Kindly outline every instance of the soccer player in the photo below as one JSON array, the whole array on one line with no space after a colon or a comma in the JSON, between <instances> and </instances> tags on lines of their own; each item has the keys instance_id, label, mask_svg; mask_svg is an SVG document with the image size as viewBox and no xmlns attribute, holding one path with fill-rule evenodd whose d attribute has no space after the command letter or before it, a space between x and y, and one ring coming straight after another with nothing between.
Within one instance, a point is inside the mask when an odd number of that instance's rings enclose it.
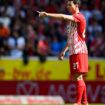
<instances>
[{"instance_id":1,"label":"soccer player","mask_svg":"<svg viewBox=\"0 0 105 105\"><path fill-rule=\"evenodd\" d=\"M76 83L76 92L77 90L76 99L76 103L73 104L76 105L81 105L81 102L84 105L88 105L87 98L86 87L83 77L83 75L87 73L88 71L88 53L85 41L85 36L86 22L85 18L81 12L79 11L80 1L81 0L67 0L67 6L68 10L72 15L57 14L53 13L41 12L38 11L40 17L50 17L52 18L66 20L68 22L67 29L67 33L68 39L66 45L60 54L58 58L61 60L63 60L65 54L67 50L69 50L69 54L70 54L69 58L70 68L71 75L74 81L75 79Z\"/></svg>"}]
</instances>

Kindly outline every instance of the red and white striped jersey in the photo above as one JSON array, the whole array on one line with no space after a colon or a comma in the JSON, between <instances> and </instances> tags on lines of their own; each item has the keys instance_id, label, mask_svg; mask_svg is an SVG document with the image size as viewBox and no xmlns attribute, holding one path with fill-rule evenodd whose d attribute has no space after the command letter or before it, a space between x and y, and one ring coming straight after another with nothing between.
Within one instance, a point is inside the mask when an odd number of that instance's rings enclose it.
<instances>
[{"instance_id":1,"label":"red and white striped jersey","mask_svg":"<svg viewBox=\"0 0 105 105\"><path fill-rule=\"evenodd\" d=\"M75 20L75 22L71 21L68 23L67 28L68 40L67 40L69 44L69 54L71 55L75 54L88 53L87 48L85 41L85 34L86 22L84 16L80 13L76 13L78 14L74 14L73 16Z\"/></svg>"}]
</instances>

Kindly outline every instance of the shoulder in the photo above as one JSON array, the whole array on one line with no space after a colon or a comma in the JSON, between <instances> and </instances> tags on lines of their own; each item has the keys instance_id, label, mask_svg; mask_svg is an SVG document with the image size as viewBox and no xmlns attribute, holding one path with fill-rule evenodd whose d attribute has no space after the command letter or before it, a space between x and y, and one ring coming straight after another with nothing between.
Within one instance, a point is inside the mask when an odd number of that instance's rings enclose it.
<instances>
[{"instance_id":1,"label":"shoulder","mask_svg":"<svg viewBox=\"0 0 105 105\"><path fill-rule=\"evenodd\" d=\"M85 18L84 13L83 15L80 11L80 15L84 20Z\"/></svg>"},{"instance_id":2,"label":"shoulder","mask_svg":"<svg viewBox=\"0 0 105 105\"><path fill-rule=\"evenodd\" d=\"M76 22L82 22L86 20L84 16L80 11L79 13L73 14L73 16Z\"/></svg>"},{"instance_id":3,"label":"shoulder","mask_svg":"<svg viewBox=\"0 0 105 105\"><path fill-rule=\"evenodd\" d=\"M83 19L84 18L85 19L84 15L80 12L75 14L72 16L77 17L81 19L82 18Z\"/></svg>"}]
</instances>

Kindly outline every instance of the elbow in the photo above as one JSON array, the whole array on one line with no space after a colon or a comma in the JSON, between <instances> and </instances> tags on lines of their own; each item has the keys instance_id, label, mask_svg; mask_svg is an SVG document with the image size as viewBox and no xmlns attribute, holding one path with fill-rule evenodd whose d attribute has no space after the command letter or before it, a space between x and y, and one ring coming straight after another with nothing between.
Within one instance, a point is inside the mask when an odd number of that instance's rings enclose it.
<instances>
[{"instance_id":1,"label":"elbow","mask_svg":"<svg viewBox=\"0 0 105 105\"><path fill-rule=\"evenodd\" d=\"M61 19L65 20L65 15L61 14Z\"/></svg>"},{"instance_id":2,"label":"elbow","mask_svg":"<svg viewBox=\"0 0 105 105\"><path fill-rule=\"evenodd\" d=\"M69 47L69 43L67 41L66 46L67 47Z\"/></svg>"}]
</instances>

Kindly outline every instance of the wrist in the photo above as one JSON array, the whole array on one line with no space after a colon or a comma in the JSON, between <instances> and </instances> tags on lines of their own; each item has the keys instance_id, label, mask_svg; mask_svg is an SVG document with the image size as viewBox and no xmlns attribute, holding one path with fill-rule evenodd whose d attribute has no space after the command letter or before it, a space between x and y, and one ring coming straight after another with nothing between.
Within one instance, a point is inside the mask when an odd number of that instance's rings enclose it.
<instances>
[{"instance_id":1,"label":"wrist","mask_svg":"<svg viewBox=\"0 0 105 105\"><path fill-rule=\"evenodd\" d=\"M65 55L65 53L67 52L63 51L63 55Z\"/></svg>"},{"instance_id":2,"label":"wrist","mask_svg":"<svg viewBox=\"0 0 105 105\"><path fill-rule=\"evenodd\" d=\"M49 16L48 12L47 14L46 12L46 16Z\"/></svg>"}]
</instances>

